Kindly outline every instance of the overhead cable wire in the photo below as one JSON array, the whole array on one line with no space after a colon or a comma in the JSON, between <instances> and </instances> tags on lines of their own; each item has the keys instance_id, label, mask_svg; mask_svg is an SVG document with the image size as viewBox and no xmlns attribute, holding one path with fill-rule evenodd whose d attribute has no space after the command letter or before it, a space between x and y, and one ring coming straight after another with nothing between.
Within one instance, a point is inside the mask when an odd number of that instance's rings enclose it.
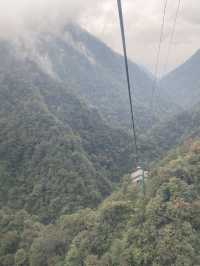
<instances>
[{"instance_id":1,"label":"overhead cable wire","mask_svg":"<svg viewBox=\"0 0 200 266\"><path fill-rule=\"evenodd\" d=\"M177 20L179 15L181 3L181 0L178 0L178 3L176 11L175 16L172 27L172 31L170 37L167 53L165 66L164 69L164 74L167 73L168 63L169 65L169 59L171 54L171 50L174 38L175 32L176 32Z\"/></svg>"},{"instance_id":2,"label":"overhead cable wire","mask_svg":"<svg viewBox=\"0 0 200 266\"><path fill-rule=\"evenodd\" d=\"M160 60L161 49L164 35L165 22L167 6L168 2L168 0L165 0L164 5L162 20L160 31L160 36L159 41L157 54L156 59L155 70L154 77L155 77L152 90L150 105L150 107L153 111L154 99L155 94L158 84L158 75Z\"/></svg>"},{"instance_id":3,"label":"overhead cable wire","mask_svg":"<svg viewBox=\"0 0 200 266\"><path fill-rule=\"evenodd\" d=\"M123 46L124 58L126 75L128 90L129 97L130 109L131 116L132 126L134 140L136 159L136 166L138 163L138 153L137 136L135 124L135 120L133 108L133 102L132 98L131 89L130 77L128 59L127 54L126 41L125 34L124 23L122 7L121 0L117 0L118 6L118 10L120 23L122 42Z\"/></svg>"}]
</instances>

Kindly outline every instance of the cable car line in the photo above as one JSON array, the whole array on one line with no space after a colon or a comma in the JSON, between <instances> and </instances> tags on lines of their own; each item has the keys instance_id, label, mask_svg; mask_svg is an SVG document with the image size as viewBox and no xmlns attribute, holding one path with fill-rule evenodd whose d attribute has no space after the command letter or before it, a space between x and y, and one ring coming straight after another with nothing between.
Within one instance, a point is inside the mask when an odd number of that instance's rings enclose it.
<instances>
[{"instance_id":1,"label":"cable car line","mask_svg":"<svg viewBox=\"0 0 200 266\"><path fill-rule=\"evenodd\" d=\"M138 151L137 136L135 124L135 120L133 108L133 102L132 98L131 89L130 77L128 61L126 43L125 32L124 27L124 23L122 7L121 0L117 0L118 5L118 9L120 24L121 34L123 47L124 57L125 67L127 83L129 96L130 109L131 115L132 127L134 140L136 159L135 158L136 163L136 167L138 164Z\"/></svg>"},{"instance_id":2,"label":"cable car line","mask_svg":"<svg viewBox=\"0 0 200 266\"><path fill-rule=\"evenodd\" d=\"M159 41L157 54L156 58L155 71L155 75L154 73L155 78L152 90L150 105L150 107L152 110L153 111L154 100L154 96L157 88L158 82L158 73L160 60L161 48L163 40L164 32L165 22L166 12L167 8L168 0L165 0L164 8L163 11L162 22L160 32L160 36Z\"/></svg>"},{"instance_id":3,"label":"cable car line","mask_svg":"<svg viewBox=\"0 0 200 266\"><path fill-rule=\"evenodd\" d=\"M140 183L142 187L143 194L145 197L145 174L149 172L145 172L142 168L138 166L138 155L137 134L135 124L135 120L133 107L133 103L131 91L130 75L129 68L127 53L126 41L124 25L123 13L121 0L117 0L119 17L121 33L123 49L126 75L128 89L130 108L131 117L133 134L135 147L136 159L136 164L137 168L135 172L131 175L132 182L135 183ZM162 21L160 30L160 34L156 59L155 68L155 78L152 89L152 93L150 101L150 107L153 113L153 109L155 94L158 84L158 74L160 62L160 58L162 45L164 37L164 33L166 18L166 13L168 4L168 0L164 0L164 6L163 10ZM172 25L172 30L169 43L166 60L166 68L168 63L168 62L175 33L177 21L180 9L181 1L182 0L178 0L178 4L173 24Z\"/></svg>"},{"instance_id":4,"label":"cable car line","mask_svg":"<svg viewBox=\"0 0 200 266\"><path fill-rule=\"evenodd\" d=\"M181 0L178 0L178 3L175 16L172 27L172 31L171 34L168 48L167 52L166 61L164 69L164 73L167 73L167 69L169 61L169 58L171 53L171 49L173 42L176 29L177 21L179 15L181 3Z\"/></svg>"}]
</instances>

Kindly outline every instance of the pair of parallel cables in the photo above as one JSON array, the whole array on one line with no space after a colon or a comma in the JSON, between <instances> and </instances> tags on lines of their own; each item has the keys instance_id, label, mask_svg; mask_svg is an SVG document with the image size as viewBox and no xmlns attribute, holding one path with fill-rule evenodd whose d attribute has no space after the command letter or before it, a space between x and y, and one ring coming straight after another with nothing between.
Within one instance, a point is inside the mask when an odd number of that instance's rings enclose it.
<instances>
[{"instance_id":1,"label":"pair of parallel cables","mask_svg":"<svg viewBox=\"0 0 200 266\"><path fill-rule=\"evenodd\" d=\"M134 112L132 96L131 89L130 76L128 60L126 43L125 32L123 14L121 0L117 0L120 25L122 41L124 57L126 76L128 89L129 99L131 118L133 134L135 150L135 160L136 166L138 166L139 158L138 149L138 145L136 127ZM160 32L160 36L157 54L156 60L155 71L155 78L152 91L151 100L151 106L153 109L153 103L155 94L158 84L158 75L160 59L161 49L162 44L164 36L164 32L166 15L168 0L165 0L164 4L164 8L163 12L162 21ZM167 53L166 63L165 67L167 68L167 65L169 61L169 58L176 28L177 20L179 14L180 8L181 0L178 0L178 4L176 12L174 21L172 26L172 30L171 34L168 48ZM133 85L133 93L134 91L134 83Z\"/></svg>"}]
</instances>

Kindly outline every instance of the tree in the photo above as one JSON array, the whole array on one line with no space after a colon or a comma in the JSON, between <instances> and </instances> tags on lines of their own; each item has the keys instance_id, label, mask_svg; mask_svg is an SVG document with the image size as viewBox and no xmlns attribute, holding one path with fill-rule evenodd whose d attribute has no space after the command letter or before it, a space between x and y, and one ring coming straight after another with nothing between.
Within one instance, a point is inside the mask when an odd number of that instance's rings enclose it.
<instances>
[{"instance_id":1,"label":"tree","mask_svg":"<svg viewBox=\"0 0 200 266\"><path fill-rule=\"evenodd\" d=\"M25 250L24 249L20 249L16 252L15 257L15 265L18 266L26 266L28 262L27 261L27 255Z\"/></svg>"}]
</instances>

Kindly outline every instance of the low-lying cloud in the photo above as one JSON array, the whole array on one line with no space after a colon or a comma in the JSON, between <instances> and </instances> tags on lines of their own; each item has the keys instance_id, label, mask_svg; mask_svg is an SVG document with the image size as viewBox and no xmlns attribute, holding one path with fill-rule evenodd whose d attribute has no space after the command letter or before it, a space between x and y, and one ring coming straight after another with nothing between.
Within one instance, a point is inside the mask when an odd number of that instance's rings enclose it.
<instances>
[{"instance_id":1,"label":"low-lying cloud","mask_svg":"<svg viewBox=\"0 0 200 266\"><path fill-rule=\"evenodd\" d=\"M0 0L0 37L5 39L16 38L22 35L26 35L27 32L60 31L67 23L72 22L78 23L89 31L105 41L109 45L116 50L121 52L121 42L119 28L117 9L117 0L5 0ZM159 37L160 27L162 19L163 1L159 0L122 0L124 9L128 48L129 55L135 61L147 66L150 70L154 71L155 60ZM199 48L200 36L200 20L199 16L200 10L200 0L182 0L180 14L178 19L176 32L174 40L173 55L170 60L169 69L182 62ZM178 0L168 0L168 4L165 29L164 41L162 49L161 68L165 63L166 52L173 20L177 5Z\"/></svg>"},{"instance_id":2,"label":"low-lying cloud","mask_svg":"<svg viewBox=\"0 0 200 266\"><path fill-rule=\"evenodd\" d=\"M18 36L25 31L36 31L40 32L45 31L53 31L58 30L63 27L67 23L73 21L79 21L82 17L87 16L87 13L90 12L90 7L94 6L94 1L90 0L85 1L81 0L20 0L0 0L0 38L10 38Z\"/></svg>"}]
</instances>

